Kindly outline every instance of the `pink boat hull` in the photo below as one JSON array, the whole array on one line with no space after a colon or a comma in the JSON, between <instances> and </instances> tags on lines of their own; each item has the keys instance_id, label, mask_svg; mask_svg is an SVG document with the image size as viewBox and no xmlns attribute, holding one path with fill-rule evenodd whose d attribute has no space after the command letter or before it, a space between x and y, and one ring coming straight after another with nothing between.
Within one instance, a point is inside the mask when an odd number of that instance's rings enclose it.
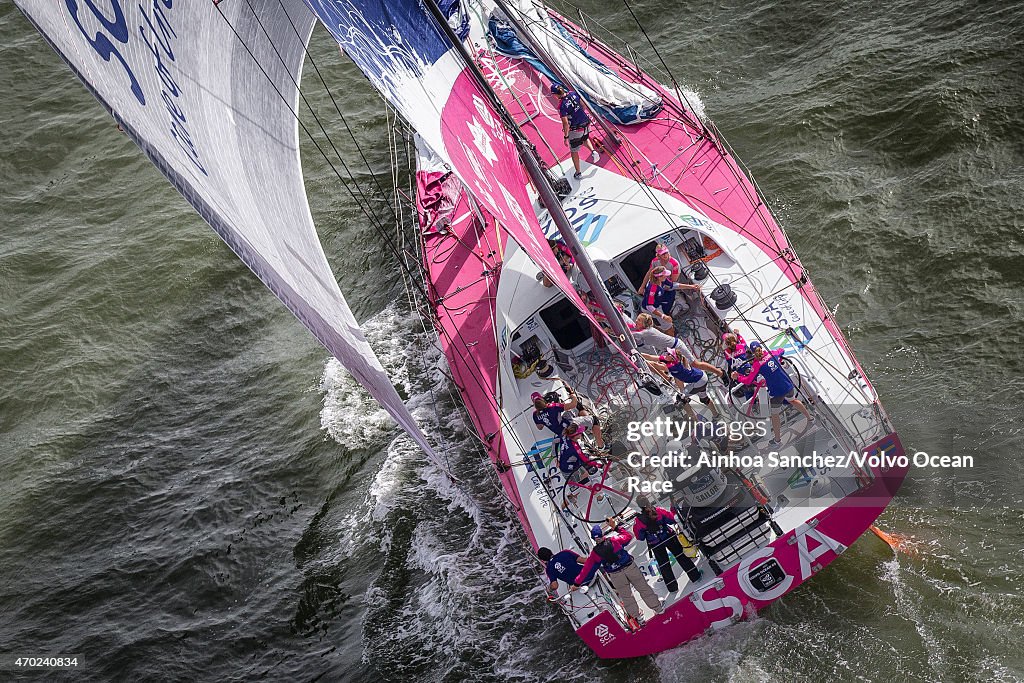
<instances>
[{"instance_id":1,"label":"pink boat hull","mask_svg":"<svg viewBox=\"0 0 1024 683\"><path fill-rule=\"evenodd\" d=\"M417 173L423 265L427 274L435 326L453 377L476 429L533 546L538 545L509 463L509 453L502 435L502 415L497 404L499 351L494 307L507 238L485 214L474 212L457 184L435 172ZM908 469L871 467L873 483L822 512L715 577L707 577L691 594L671 605L664 614L653 617L640 632L628 632L606 609L576 631L601 658L627 658L653 654L679 645L711 629L720 628L762 609L802 584L835 559L869 528L897 491ZM778 258L786 275L824 322L829 334L856 360L781 231L736 161L716 140L705 136L697 120L680 116L634 125L624 132L630 145L617 148L616 157L631 159L630 148L643 150L645 160L633 159L629 170L605 153L599 165L626 175L639 172L650 186L680 196L697 205L714 221L742 233L771 258ZM504 101L550 166L565 160L542 140L561 140L560 125L551 114L555 104L540 76L514 59L485 59L483 64L517 83L515 99L505 90ZM638 73L616 55L579 32L578 39L609 66L634 79ZM785 576L768 591L759 591L750 584L749 575L773 560ZM904 454L898 438L893 432L864 450L894 457ZM685 111L671 93L645 76L644 84L660 92L669 108ZM691 142L680 160L680 140Z\"/></svg>"}]
</instances>

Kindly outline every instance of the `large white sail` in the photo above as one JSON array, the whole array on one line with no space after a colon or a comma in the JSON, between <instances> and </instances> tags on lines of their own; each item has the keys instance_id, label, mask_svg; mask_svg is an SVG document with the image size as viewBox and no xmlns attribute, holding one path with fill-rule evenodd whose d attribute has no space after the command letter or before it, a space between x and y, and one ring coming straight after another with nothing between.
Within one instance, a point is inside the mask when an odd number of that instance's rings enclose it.
<instances>
[{"instance_id":1,"label":"large white sail","mask_svg":"<svg viewBox=\"0 0 1024 683\"><path fill-rule=\"evenodd\" d=\"M209 0L143 0L133 3L112 0L98 5L90 0L16 0L17 5L142 150L235 252L417 442L432 458L437 456L415 422L364 337L332 273L315 230L305 194L299 157L297 117L298 84L307 42L316 18L301 0L254 0L213 2Z\"/></svg>"}]
</instances>

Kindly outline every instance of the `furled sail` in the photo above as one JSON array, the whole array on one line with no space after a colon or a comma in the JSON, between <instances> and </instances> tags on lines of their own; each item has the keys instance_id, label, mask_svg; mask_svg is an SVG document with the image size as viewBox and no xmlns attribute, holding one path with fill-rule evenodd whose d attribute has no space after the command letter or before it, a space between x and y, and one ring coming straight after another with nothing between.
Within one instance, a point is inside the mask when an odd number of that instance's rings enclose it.
<instances>
[{"instance_id":1,"label":"furled sail","mask_svg":"<svg viewBox=\"0 0 1024 683\"><path fill-rule=\"evenodd\" d=\"M594 325L598 323L561 269L545 239L527 190L527 179L510 134L450 42L422 4L430 0L306 0L309 5L353 61L384 96L416 130L430 148L447 163L471 193L495 218L531 259ZM453 13L453 3L443 3Z\"/></svg>"},{"instance_id":2,"label":"furled sail","mask_svg":"<svg viewBox=\"0 0 1024 683\"><path fill-rule=\"evenodd\" d=\"M431 457L437 458L366 341L337 284L316 233L305 194L299 157L297 120L298 80L315 18L300 0L251 0L214 3L209 0L142 0L130 4L114 0L98 4L88 0L16 0L17 5L142 150L234 251L380 403Z\"/></svg>"},{"instance_id":3,"label":"furled sail","mask_svg":"<svg viewBox=\"0 0 1024 683\"><path fill-rule=\"evenodd\" d=\"M605 118L618 124L633 124L653 119L663 107L662 98L654 90L640 83L630 83L587 53L572 37L561 24L552 17L544 6L532 0L508 0L505 4L530 34L530 39L536 43L561 74L570 80L570 88L577 91ZM490 18L488 29L499 51L514 57L524 58L553 82L560 82L555 73L520 38L502 10L496 8Z\"/></svg>"}]
</instances>

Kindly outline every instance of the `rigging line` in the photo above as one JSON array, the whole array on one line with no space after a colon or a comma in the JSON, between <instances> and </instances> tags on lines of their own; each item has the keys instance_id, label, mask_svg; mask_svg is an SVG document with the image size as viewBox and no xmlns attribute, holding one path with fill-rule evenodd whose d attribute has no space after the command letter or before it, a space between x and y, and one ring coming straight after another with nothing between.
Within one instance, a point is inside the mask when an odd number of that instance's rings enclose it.
<instances>
[{"instance_id":1,"label":"rigging line","mask_svg":"<svg viewBox=\"0 0 1024 683\"><path fill-rule=\"evenodd\" d=\"M661 54L641 23L627 0L623 0L623 3L626 8L664 68L672 83L676 96L678 102L685 102L693 109L688 100L682 96L680 88L676 79L671 70L665 62ZM706 129L705 125L701 120L700 125Z\"/></svg>"},{"instance_id":2,"label":"rigging line","mask_svg":"<svg viewBox=\"0 0 1024 683\"><path fill-rule=\"evenodd\" d=\"M772 244L750 233L746 227L742 226L730 217L722 213L720 208L716 208L706 201L692 194L683 191L665 175L665 169L658 169L656 165L652 163L643 150L636 146L637 145L626 135L624 139L625 144L620 145L619 149L625 152L632 150L636 152L657 172L651 179L662 178L669 188L655 188L634 168L637 161L627 165L630 177L634 178L638 183L659 191L666 192L673 191L681 197L688 199L720 215L724 220L717 221L725 225L733 225L738 232L767 249L781 254L783 250L780 246L774 235L772 235ZM760 208L765 203L758 198L753 210L764 222L764 216L760 214ZM732 173L734 180L743 185L742 181L723 155L727 167ZM691 160L695 159L700 150L700 145L690 145L695 148ZM609 157L616 162L615 155L609 152ZM704 135L704 139L708 140L714 146L713 140ZM689 164L684 171L690 168ZM702 211L706 217L707 212ZM764 226L768 227L766 221ZM746 194L749 200L749 193Z\"/></svg>"},{"instance_id":3,"label":"rigging line","mask_svg":"<svg viewBox=\"0 0 1024 683\"><path fill-rule=\"evenodd\" d=\"M639 83L653 89L668 88L656 79L651 77L651 73L658 72L675 83L673 75L666 72L641 54L633 50L630 43L605 27L593 17L570 3L585 22L587 17L613 38L623 44L634 58L642 60L647 66L641 70L639 62L631 62L613 50L604 42L591 36L585 36L577 26L559 14L555 13L560 22L578 40L588 42L608 59L613 59L626 75L631 71L635 71ZM676 93L678 101L668 100L665 104L664 110L673 112L697 131L706 132L704 123L689 98L681 95L677 84Z\"/></svg>"},{"instance_id":4,"label":"rigging line","mask_svg":"<svg viewBox=\"0 0 1024 683\"><path fill-rule=\"evenodd\" d=\"M389 235L379 220L364 207L345 179L339 172L318 142L313 137L305 124L299 119L297 111L293 110L287 99L256 57L252 50L218 6L217 8L218 13L252 59L254 63L267 79L273 89L285 104L296 120L297 124L301 128L323 157L331 169L342 183L346 190L354 201L392 250L406 274L412 279L412 275L400 253L392 242ZM264 33L270 39L265 28L264 28L247 0L249 7ZM445 460L450 472L450 465L448 460L447 449L445 449ZM422 285L413 280L414 284L422 291ZM278 58L283 60L278 51ZM327 135L325 129L323 134Z\"/></svg>"},{"instance_id":5,"label":"rigging line","mask_svg":"<svg viewBox=\"0 0 1024 683\"><path fill-rule=\"evenodd\" d=\"M574 3L562 1L559 5L567 5L575 10L585 24L588 33L586 37L588 42L596 43L603 49L613 41L608 38L621 43L626 47L631 49L629 42L616 33L597 18L586 12ZM645 56L634 51L633 56L644 61L647 65L642 71L660 71L666 76L671 76L660 67ZM594 36L590 28L591 22L606 34L607 38ZM560 17L568 21L560 9L558 13ZM639 70L639 63L632 63ZM584 37L584 34L580 33L580 38Z\"/></svg>"},{"instance_id":6,"label":"rigging line","mask_svg":"<svg viewBox=\"0 0 1024 683\"><path fill-rule=\"evenodd\" d=\"M406 284L406 294L410 302L411 309L417 311L419 307L416 297L416 290L409 286L407 279L403 275L402 282ZM423 315L417 314L423 334L429 338L433 337L432 343L443 356L443 352L440 348L432 332L428 332L426 322ZM391 124L389 107L385 101L385 115L388 121L389 139L393 139L389 133L396 133L399 123L397 112L395 112L394 124ZM434 391L435 387L432 382L430 389L431 402L437 424L441 424L440 414L438 410L437 399ZM398 146L395 142L394 149L392 172L396 189L398 181ZM412 167L412 156L407 139L406 153L407 167ZM451 463L446 449L444 453L444 462L451 470ZM467 428L468 432L482 442L475 430ZM450 386L447 390L454 403L458 405ZM402 203L400 199L395 201L399 211L403 211ZM414 181L412 172L410 174L410 191L414 191L412 187ZM405 221L396 222L396 230L400 230ZM460 419L465 427L465 421L460 411ZM417 244L418 251L422 246L418 239Z\"/></svg>"},{"instance_id":7,"label":"rigging line","mask_svg":"<svg viewBox=\"0 0 1024 683\"><path fill-rule=\"evenodd\" d=\"M390 111L385 101L384 103L385 125L387 132L388 156L391 180L391 195L394 200L394 209L396 242L400 249L404 250L403 232L402 228L404 217L402 213L402 204L399 194L398 159L397 139L391 122Z\"/></svg>"},{"instance_id":8,"label":"rigging line","mask_svg":"<svg viewBox=\"0 0 1024 683\"><path fill-rule=\"evenodd\" d=\"M285 8L282 0L278 0L279 5L301 44L305 55L309 60L342 121L366 168L382 196L387 201L388 197L374 172L339 105L320 71L316 62L308 48L307 42L303 40L289 14Z\"/></svg>"},{"instance_id":9,"label":"rigging line","mask_svg":"<svg viewBox=\"0 0 1024 683\"><path fill-rule=\"evenodd\" d=\"M657 211L665 218L667 223L675 229L674 222L670 213L659 198L654 192L654 188L649 187L636 173L632 168L627 167L625 170L629 177L636 181L638 185L649 198ZM754 326L746 317L745 312L739 311L739 319L744 321L753 330ZM716 287L722 285L716 276L709 268L709 276ZM764 342L764 341L758 334L758 340ZM756 239L749 235L746 236L751 239ZM617 160L615 165L619 166Z\"/></svg>"},{"instance_id":10,"label":"rigging line","mask_svg":"<svg viewBox=\"0 0 1024 683\"><path fill-rule=\"evenodd\" d=\"M343 177L317 140L313 136L309 129L300 119L297 111L293 110L290 103L247 44L219 7L217 7L218 13L228 26L270 84L279 97L285 104L307 137L315 147L341 182L353 200L373 226L380 227L380 222L359 199L364 197L362 192L357 193L352 190L347 179ZM344 165L344 160L339 157ZM353 184L358 184L352 179ZM267 35L265 28L263 33Z\"/></svg>"},{"instance_id":11,"label":"rigging line","mask_svg":"<svg viewBox=\"0 0 1024 683\"><path fill-rule=\"evenodd\" d=\"M485 470L488 474L488 479L491 484L510 505L513 513L517 508L516 501L512 500L498 479L490 462L486 457L487 445L471 425L466 424L465 414L461 408L458 412L460 421L463 425L464 430L477 440L485 449L478 451L482 462L486 462ZM425 318L421 315L417 315L424 335L431 339L431 343L444 358L444 353L433 333L428 330ZM415 311L419 309L419 305L416 299L416 290L406 285L406 293L410 303L410 308ZM412 159L411 138L405 137L405 150L406 166L411 170ZM517 523L513 525L518 537L519 544L525 548L530 549L524 533ZM451 381L446 387L448 395L454 405L461 405L451 388L455 381L446 373ZM423 252L423 244L421 240L416 240L416 249L419 254L419 260L421 264L426 262L426 258ZM437 404L432 385L431 392L432 403L437 421L441 423L440 416L437 409ZM409 172L409 197L415 196L414 181L414 174ZM394 167L395 181L397 187L398 153L396 144L395 163ZM394 131L397 131L400 121L396 110L395 115ZM423 299L420 303L429 311L428 301ZM398 205L402 205L401 199L395 198ZM400 229L404 222L400 222L396 227ZM385 102L386 116L389 109ZM446 464L450 464L445 452ZM506 507L506 515L511 511ZM523 502L519 500L520 510Z\"/></svg>"},{"instance_id":12,"label":"rigging line","mask_svg":"<svg viewBox=\"0 0 1024 683\"><path fill-rule=\"evenodd\" d=\"M483 384L477 373L472 372L472 368L467 364L468 373L483 394L493 406L499 419L500 426L505 428L512 433L517 446L524 450L525 446L520 442L516 433L511 427L511 423L506 420L495 397L491 396L490 392ZM446 316L455 328L456 337L461 344L466 356L471 356L471 348L463 337L459 326L454 325L455 322L450 313L444 306L440 306L435 309L435 315L440 316L440 311L444 310ZM439 324L436 329L454 346L459 347L445 326ZM463 245L467 250L469 245Z\"/></svg>"},{"instance_id":13,"label":"rigging line","mask_svg":"<svg viewBox=\"0 0 1024 683\"><path fill-rule=\"evenodd\" d=\"M456 249L461 246L458 240L451 236L449 231L428 234L423 236L424 238L428 237L433 238L430 240L438 242L434 249L434 254L428 256L428 264L441 265L446 264Z\"/></svg>"},{"instance_id":14,"label":"rigging line","mask_svg":"<svg viewBox=\"0 0 1024 683\"><path fill-rule=\"evenodd\" d=\"M298 95L306 105L331 148L352 181L359 190L359 196L366 204L367 208L364 212L369 213L370 202L355 179L355 174L353 174L347 163L334 143L316 112L301 89L298 80L288 70L289 78L295 87ZM282 65L287 66L286 62L277 47L274 43L262 21L252 5L250 0L245 0L246 5L252 14L257 24L267 39L268 43ZM246 49L263 72L269 78L262 66L258 61L252 51L246 45ZM218 6L218 12L227 20L223 13ZM303 41L296 30L296 34L300 42ZM296 119L298 119L298 112L295 112ZM305 53L305 45L303 44L303 49Z\"/></svg>"},{"instance_id":15,"label":"rigging line","mask_svg":"<svg viewBox=\"0 0 1024 683\"><path fill-rule=\"evenodd\" d=\"M297 111L293 110L287 99L267 72L254 53L219 7L217 5L217 11L276 92L291 112L297 123L327 163L336 176L342 183L348 193L392 251L403 269L411 278L412 275L380 219L369 211L369 203L365 207L360 201L361 197L366 202L365 196L360 189L358 196L351 188L348 181L342 175L312 134L307 126L300 119ZM284 64L284 61L256 13L250 2L245 0L256 21L271 44L280 61ZM352 175L350 170L317 116L313 111L314 117L347 172ZM298 82L291 78L300 96L312 112L312 108L298 87ZM353 176L351 183L359 187Z\"/></svg>"}]
</instances>

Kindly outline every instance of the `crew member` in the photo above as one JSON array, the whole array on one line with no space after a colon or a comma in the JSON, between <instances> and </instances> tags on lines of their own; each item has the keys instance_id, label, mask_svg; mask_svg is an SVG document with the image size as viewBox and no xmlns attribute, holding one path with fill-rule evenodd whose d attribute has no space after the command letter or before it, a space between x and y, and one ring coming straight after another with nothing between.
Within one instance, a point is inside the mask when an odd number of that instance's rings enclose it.
<instances>
[{"instance_id":1,"label":"crew member","mask_svg":"<svg viewBox=\"0 0 1024 683\"><path fill-rule=\"evenodd\" d=\"M681 266L678 260L671 256L669 249L665 244L659 243L656 247L656 257L651 261L649 269L637 293L643 295L645 289L652 277L654 269L658 266L662 266L670 271L669 279L673 282L678 282L681 271Z\"/></svg>"},{"instance_id":2,"label":"crew member","mask_svg":"<svg viewBox=\"0 0 1024 683\"><path fill-rule=\"evenodd\" d=\"M655 359L642 353L650 363L651 367L663 374L667 373L674 381L680 393L676 400L682 403L684 410L691 419L696 419L696 414L689 405L691 397L696 395L702 403L710 407L714 418L720 418L720 413L707 391L708 385L708 377L707 372L719 375L724 371L709 364L698 361L691 361L681 353L676 349L667 351Z\"/></svg>"},{"instance_id":3,"label":"crew member","mask_svg":"<svg viewBox=\"0 0 1024 683\"><path fill-rule=\"evenodd\" d=\"M556 83L551 86L551 93L560 98L559 113L562 123L564 139L569 146L572 159L575 170L574 179L582 178L579 155L579 147L586 146L591 152L591 161L596 164L600 158L600 154L594 147L589 138L589 129L592 121L583 106L579 95Z\"/></svg>"},{"instance_id":4,"label":"crew member","mask_svg":"<svg viewBox=\"0 0 1024 683\"><path fill-rule=\"evenodd\" d=\"M673 378L664 366L660 356L668 352L685 359L692 366L716 375L720 378L724 376L724 370L709 363L698 361L688 347L677 337L670 337L653 328L651 316L647 314L640 314L637 319L633 335L637 343L638 349L652 347L659 355L653 355L641 350L641 356L652 363L661 365L659 372L666 381L672 382Z\"/></svg>"},{"instance_id":5,"label":"crew member","mask_svg":"<svg viewBox=\"0 0 1024 683\"><path fill-rule=\"evenodd\" d=\"M647 284L643 297L643 308L648 312L663 331L670 335L674 335L673 321L671 315L677 291L682 290L701 291L700 285L674 282L669 278L671 271L663 266L656 266L652 273L651 281Z\"/></svg>"},{"instance_id":6,"label":"crew member","mask_svg":"<svg viewBox=\"0 0 1024 683\"><path fill-rule=\"evenodd\" d=\"M653 315L649 313L640 313L633 324L631 331L638 348L654 353L658 353L669 348L675 348L682 344L678 337L668 335L656 328Z\"/></svg>"},{"instance_id":7,"label":"crew member","mask_svg":"<svg viewBox=\"0 0 1024 683\"><path fill-rule=\"evenodd\" d=\"M548 244L555 256L556 261L559 265L562 271L569 277L575 265L574 257L569 249L561 239L549 239ZM545 287L552 287L554 284L546 274L540 273L540 280Z\"/></svg>"},{"instance_id":8,"label":"crew member","mask_svg":"<svg viewBox=\"0 0 1024 683\"><path fill-rule=\"evenodd\" d=\"M685 553L674 526L674 517L669 510L655 506L642 496L637 499L641 508L640 513L634 520L633 533L638 540L646 541L649 549L654 555L657 561L659 570L669 592L676 592L678 587L669 556L670 551L690 580L695 583L702 577L702 572Z\"/></svg>"},{"instance_id":9,"label":"crew member","mask_svg":"<svg viewBox=\"0 0 1024 683\"><path fill-rule=\"evenodd\" d=\"M599 524L592 526L591 534L596 543L595 547L588 557L574 583L578 586L582 584L582 578L587 576L593 567L600 566L621 599L627 615L637 627L640 623L641 614L630 587L634 587L647 606L659 614L664 607L625 547L634 539L630 531L620 529L614 519L607 519L611 531L606 535Z\"/></svg>"},{"instance_id":10,"label":"crew member","mask_svg":"<svg viewBox=\"0 0 1024 683\"><path fill-rule=\"evenodd\" d=\"M559 468L565 476L571 476L576 470L585 465L591 467L598 465L584 451L580 442L580 438L585 432L588 422L594 430L594 436L599 450L604 450L603 440L599 440L599 429L594 416L587 415L575 418L566 425L562 434L558 452L559 456Z\"/></svg>"},{"instance_id":11,"label":"crew member","mask_svg":"<svg viewBox=\"0 0 1024 683\"><path fill-rule=\"evenodd\" d=\"M813 424L814 420L804 404L797 397L796 388L787 372L782 366L779 359L785 352L780 348L766 353L761 343L753 340L748 346L748 352L751 359L751 368L749 373L741 375L736 371L732 371L732 377L742 383L749 385L754 383L759 375L764 379L770 400L771 420L774 438L768 444L775 447L781 443L781 413L785 404L790 404L797 408L807 420L807 429Z\"/></svg>"},{"instance_id":12,"label":"crew member","mask_svg":"<svg viewBox=\"0 0 1024 683\"><path fill-rule=\"evenodd\" d=\"M727 332L722 335L723 350L726 361L726 368L730 373L733 369L734 361L740 358L745 357L747 349L747 344L745 340L738 330L734 328L731 332Z\"/></svg>"},{"instance_id":13,"label":"crew member","mask_svg":"<svg viewBox=\"0 0 1024 683\"><path fill-rule=\"evenodd\" d=\"M549 401L538 392L531 393L531 398L534 405L533 420L538 430L542 430L546 427L555 434L555 443L557 444L561 437L565 426L570 421L569 416L565 415L565 411L575 409L578 405L578 397L568 384L563 379L563 385L571 399L565 404L558 401Z\"/></svg>"},{"instance_id":14,"label":"crew member","mask_svg":"<svg viewBox=\"0 0 1024 683\"><path fill-rule=\"evenodd\" d=\"M548 547L540 547L537 552L537 558L546 563L545 572L550 581L548 590L553 593L557 590L559 579L570 586L576 586L575 581L579 575L585 561L580 555L571 550L563 550L554 554ZM595 565L588 574L584 576L579 585L589 585L595 577L599 568Z\"/></svg>"}]
</instances>

